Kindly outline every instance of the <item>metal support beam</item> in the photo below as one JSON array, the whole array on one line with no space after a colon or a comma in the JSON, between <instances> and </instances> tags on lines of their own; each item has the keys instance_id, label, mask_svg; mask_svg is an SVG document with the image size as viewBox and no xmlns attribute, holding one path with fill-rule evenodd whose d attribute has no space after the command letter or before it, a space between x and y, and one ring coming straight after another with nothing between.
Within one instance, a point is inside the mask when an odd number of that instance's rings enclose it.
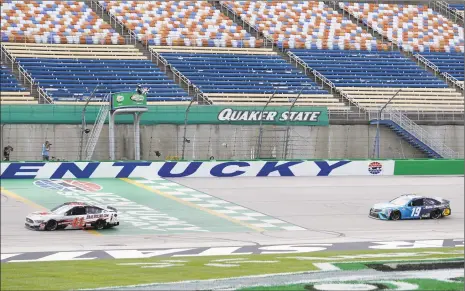
<instances>
[{"instance_id":1,"label":"metal support beam","mask_svg":"<svg viewBox=\"0 0 465 291\"><path fill-rule=\"evenodd\" d=\"M115 143L114 124L114 112L110 112L109 117L109 146L110 160L115 160Z\"/></svg>"},{"instance_id":2,"label":"metal support beam","mask_svg":"<svg viewBox=\"0 0 465 291\"><path fill-rule=\"evenodd\" d=\"M140 160L140 118L141 114L137 112L135 112L134 115L134 140L135 160Z\"/></svg>"}]
</instances>

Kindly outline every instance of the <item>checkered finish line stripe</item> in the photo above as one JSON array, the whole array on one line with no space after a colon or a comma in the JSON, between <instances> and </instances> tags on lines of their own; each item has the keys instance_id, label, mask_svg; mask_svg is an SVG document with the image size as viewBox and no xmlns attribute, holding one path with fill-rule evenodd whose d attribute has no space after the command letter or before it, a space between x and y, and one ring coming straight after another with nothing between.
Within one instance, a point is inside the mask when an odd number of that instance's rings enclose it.
<instances>
[{"instance_id":1,"label":"checkered finish line stripe","mask_svg":"<svg viewBox=\"0 0 465 291\"><path fill-rule=\"evenodd\" d=\"M180 199L210 210L227 216L236 220L245 222L250 225L264 229L267 231L297 231L306 230L306 229L252 210L201 192L161 178L154 179L134 179L135 182L142 184L152 189L160 191L166 194L174 196Z\"/></svg>"}]
</instances>

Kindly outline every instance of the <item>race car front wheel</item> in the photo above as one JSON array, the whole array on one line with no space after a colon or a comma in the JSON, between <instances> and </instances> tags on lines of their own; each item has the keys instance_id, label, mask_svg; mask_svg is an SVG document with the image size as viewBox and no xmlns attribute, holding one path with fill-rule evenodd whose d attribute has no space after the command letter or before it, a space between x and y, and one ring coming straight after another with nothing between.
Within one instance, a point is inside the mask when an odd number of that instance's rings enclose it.
<instances>
[{"instance_id":1,"label":"race car front wheel","mask_svg":"<svg viewBox=\"0 0 465 291\"><path fill-rule=\"evenodd\" d=\"M391 220L400 220L401 216L401 213L398 211L393 211L390 216Z\"/></svg>"},{"instance_id":2,"label":"race car front wheel","mask_svg":"<svg viewBox=\"0 0 465 291\"><path fill-rule=\"evenodd\" d=\"M45 230L49 231L53 231L57 229L58 225L57 221L53 220L48 221L45 227Z\"/></svg>"},{"instance_id":3,"label":"race car front wheel","mask_svg":"<svg viewBox=\"0 0 465 291\"><path fill-rule=\"evenodd\" d=\"M440 211L436 209L437 210L432 211L431 214L431 218L434 219L439 219L441 217L441 213Z\"/></svg>"}]
</instances>

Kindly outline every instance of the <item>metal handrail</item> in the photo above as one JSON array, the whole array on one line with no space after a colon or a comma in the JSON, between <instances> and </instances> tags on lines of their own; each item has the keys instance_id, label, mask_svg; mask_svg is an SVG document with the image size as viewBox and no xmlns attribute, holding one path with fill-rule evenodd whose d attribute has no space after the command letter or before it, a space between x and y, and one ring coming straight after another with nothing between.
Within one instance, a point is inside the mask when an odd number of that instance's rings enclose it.
<instances>
[{"instance_id":1,"label":"metal handrail","mask_svg":"<svg viewBox=\"0 0 465 291\"><path fill-rule=\"evenodd\" d=\"M192 93L191 92L191 88L194 93L197 100L201 99L206 101L207 103L212 104L213 104L211 100L208 99L199 88L192 83L191 80L184 75L178 70L174 67L169 64L168 60L167 60L159 53L154 49L153 48L149 48L149 50L151 54L151 60L153 60L154 55L157 61L157 65L160 61L164 66L165 70L169 67L170 69L173 73L173 75L177 76L179 80L184 82L188 89L188 94Z\"/></svg>"},{"instance_id":2,"label":"metal handrail","mask_svg":"<svg viewBox=\"0 0 465 291\"><path fill-rule=\"evenodd\" d=\"M37 87L37 91L39 94L39 99L45 100L46 103L50 104L54 104L53 99L52 97L48 95L48 94L42 87L38 86Z\"/></svg>"},{"instance_id":3,"label":"metal handrail","mask_svg":"<svg viewBox=\"0 0 465 291\"><path fill-rule=\"evenodd\" d=\"M438 66L437 66L433 63L427 59L423 56L418 53L417 53L413 55L418 61L422 63L426 66L434 70L436 73L440 73L440 70Z\"/></svg>"},{"instance_id":4,"label":"metal handrail","mask_svg":"<svg viewBox=\"0 0 465 291\"><path fill-rule=\"evenodd\" d=\"M433 1L433 6L439 6L440 9L447 11L448 14L447 15L448 18L452 18L455 17L459 19L463 22L465 17L465 13L455 8L450 7L448 3L444 1Z\"/></svg>"},{"instance_id":5,"label":"metal handrail","mask_svg":"<svg viewBox=\"0 0 465 291\"><path fill-rule=\"evenodd\" d=\"M441 156L445 158L457 158L459 157L458 153L454 152L453 150L443 143L439 142L435 139L431 137L431 134L421 127L415 123L410 119L398 110L392 107L388 107L381 115L381 119L386 119L386 117L396 123L401 127L411 134L420 141L435 151Z\"/></svg>"},{"instance_id":6,"label":"metal handrail","mask_svg":"<svg viewBox=\"0 0 465 291\"><path fill-rule=\"evenodd\" d=\"M445 72L440 75L442 75L449 81L462 90L464 90L464 84L465 82L461 82L453 76L446 72Z\"/></svg>"},{"instance_id":7,"label":"metal handrail","mask_svg":"<svg viewBox=\"0 0 465 291\"><path fill-rule=\"evenodd\" d=\"M2 46L1 44L1 51L4 56L10 61L12 70L14 70L14 66L16 58L11 54L10 53L3 44Z\"/></svg>"}]
</instances>

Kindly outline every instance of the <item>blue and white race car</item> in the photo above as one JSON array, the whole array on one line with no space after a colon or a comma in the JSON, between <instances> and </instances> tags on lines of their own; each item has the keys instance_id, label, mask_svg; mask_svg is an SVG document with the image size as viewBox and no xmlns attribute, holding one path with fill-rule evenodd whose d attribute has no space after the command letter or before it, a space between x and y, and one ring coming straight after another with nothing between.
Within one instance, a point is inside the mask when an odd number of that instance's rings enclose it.
<instances>
[{"instance_id":1,"label":"blue and white race car","mask_svg":"<svg viewBox=\"0 0 465 291\"><path fill-rule=\"evenodd\" d=\"M434 197L434 198L412 194L405 194L394 199L387 203L374 204L369 213L369 217L382 220L396 220L419 219L423 219L427 218L436 219L451 215L450 201L439 197Z\"/></svg>"}]
</instances>

